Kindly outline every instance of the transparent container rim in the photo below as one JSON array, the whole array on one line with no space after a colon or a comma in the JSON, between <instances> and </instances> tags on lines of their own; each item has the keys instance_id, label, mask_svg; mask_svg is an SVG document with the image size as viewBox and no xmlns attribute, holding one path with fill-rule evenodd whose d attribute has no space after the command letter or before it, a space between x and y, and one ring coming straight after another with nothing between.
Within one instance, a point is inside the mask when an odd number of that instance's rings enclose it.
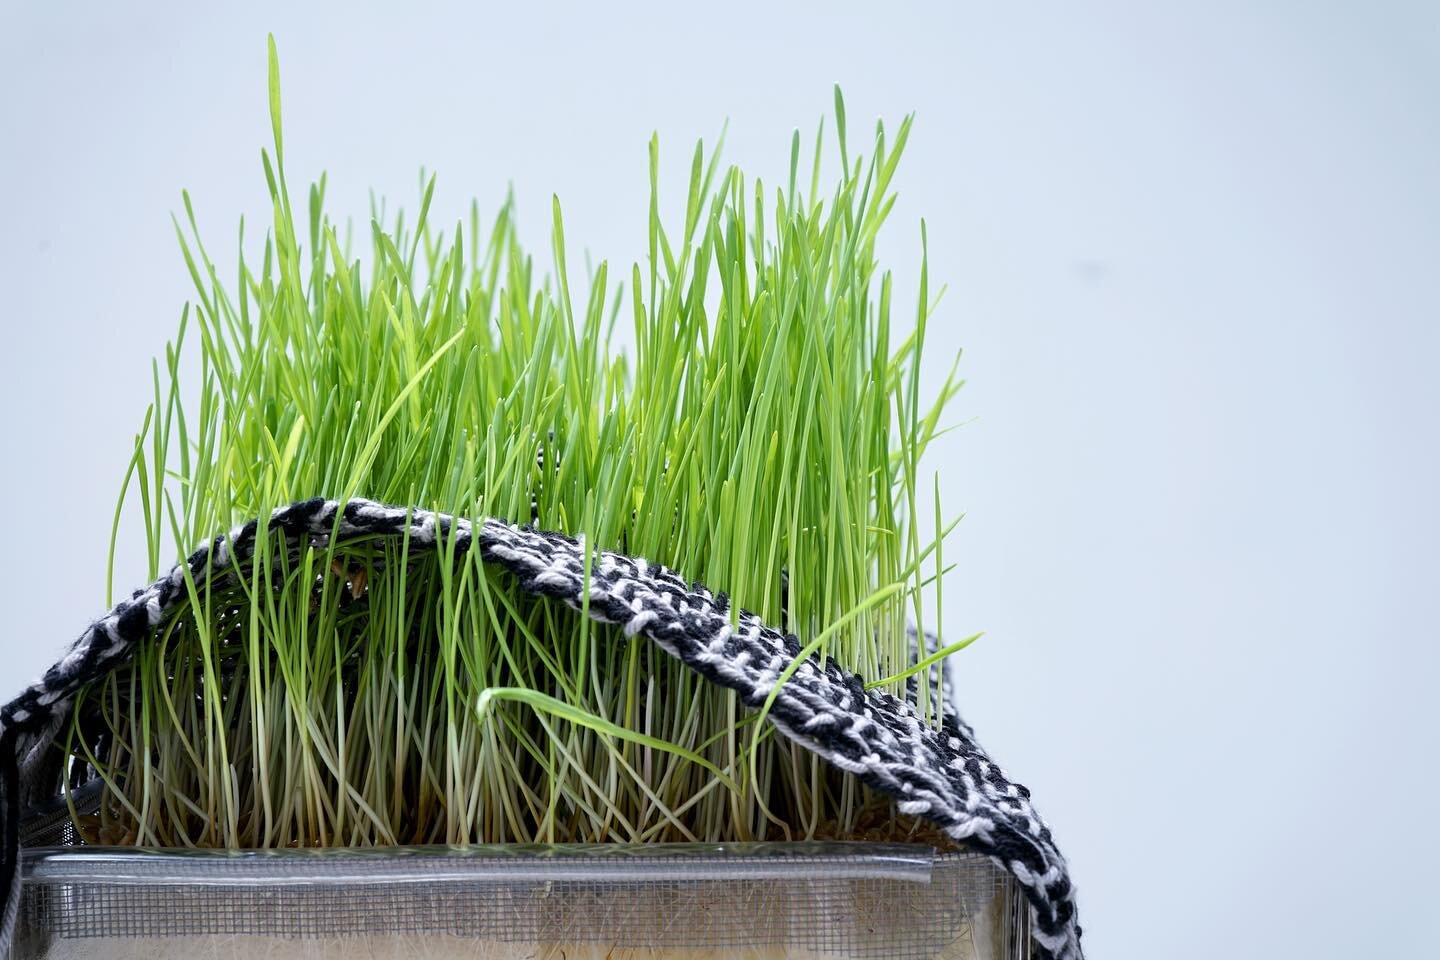
<instances>
[{"instance_id":1,"label":"transparent container rim","mask_svg":"<svg viewBox=\"0 0 1440 960\"><path fill-rule=\"evenodd\" d=\"M596 844L427 846L236 851L83 846L29 848L24 851L22 869L26 881L42 883L101 882L147 885L196 884L218 886L430 883L492 881L672 882L679 880L798 880L822 874L833 879L882 879L928 885L937 868L984 855L966 852L940 852L929 845L852 841L699 844Z\"/></svg>"}]
</instances>

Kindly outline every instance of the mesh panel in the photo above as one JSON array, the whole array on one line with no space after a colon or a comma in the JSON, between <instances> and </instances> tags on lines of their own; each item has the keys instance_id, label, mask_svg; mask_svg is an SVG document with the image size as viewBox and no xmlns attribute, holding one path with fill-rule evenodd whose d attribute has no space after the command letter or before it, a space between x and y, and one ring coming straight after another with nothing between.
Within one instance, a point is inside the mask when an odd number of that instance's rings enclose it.
<instances>
[{"instance_id":1,"label":"mesh panel","mask_svg":"<svg viewBox=\"0 0 1440 960\"><path fill-rule=\"evenodd\" d=\"M488 960L700 960L712 957L883 960L1013 960L1029 956L1025 902L1012 878L977 853L937 853L927 846L869 843L431 847L308 851L155 851L77 846L68 806L61 804L27 819L22 829L25 874L17 942L19 957L49 960L163 960L167 958L335 960L346 957ZM93 805L94 785L73 798L81 813Z\"/></svg>"},{"instance_id":2,"label":"mesh panel","mask_svg":"<svg viewBox=\"0 0 1440 960\"><path fill-rule=\"evenodd\" d=\"M22 847L65 847L77 845L81 842L75 831L71 811L72 802L77 813L88 814L97 809L103 784L99 781L91 781L73 791L69 799L61 797L39 810L31 811L20 823L19 840Z\"/></svg>"}]
</instances>

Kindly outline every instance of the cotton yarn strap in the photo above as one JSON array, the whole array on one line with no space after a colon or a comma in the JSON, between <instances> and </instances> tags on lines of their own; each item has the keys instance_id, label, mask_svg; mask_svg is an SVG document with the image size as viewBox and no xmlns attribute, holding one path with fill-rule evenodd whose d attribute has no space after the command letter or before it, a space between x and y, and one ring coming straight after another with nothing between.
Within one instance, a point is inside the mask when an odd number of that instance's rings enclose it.
<instances>
[{"instance_id":1,"label":"cotton yarn strap","mask_svg":"<svg viewBox=\"0 0 1440 960\"><path fill-rule=\"evenodd\" d=\"M1040 958L1082 960L1073 890L1065 862L1023 785L1010 781L977 743L971 730L950 712L939 729L923 721L911 703L876 690L866 691L861 678L813 656L801 665L776 696L768 717L781 733L896 801L899 812L926 819L952 838L984 854L1016 878L1028 898L1033 940ZM18 825L22 807L58 793L59 781L49 746L80 688L127 661L141 642L186 598L186 572L199 583L243 563L252 555L260 522L251 520L201 548L165 576L133 594L91 625L43 677L0 710L0 906L0 955L9 955L18 911L20 876ZM587 611L594 620L621 626L626 635L646 637L709 680L736 692L749 707L761 707L802 644L744 611L732 625L726 598L646 560L604 551L592 551ZM586 548L575 538L491 519L476 520L365 501L312 499L275 510L265 530L295 537L407 536L418 547L453 540L457 549L479 548L482 559L512 573L526 592L583 608Z\"/></svg>"}]
</instances>

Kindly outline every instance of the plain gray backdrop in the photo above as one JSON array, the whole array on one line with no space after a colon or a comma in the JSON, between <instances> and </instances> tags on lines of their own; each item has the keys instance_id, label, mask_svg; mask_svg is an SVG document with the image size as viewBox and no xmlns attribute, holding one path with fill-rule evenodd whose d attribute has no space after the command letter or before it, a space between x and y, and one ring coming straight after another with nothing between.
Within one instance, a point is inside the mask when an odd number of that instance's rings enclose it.
<instances>
[{"instance_id":1,"label":"plain gray backdrop","mask_svg":"<svg viewBox=\"0 0 1440 960\"><path fill-rule=\"evenodd\" d=\"M968 514L945 551L961 565L945 586L950 630L989 631L959 662L963 708L989 747L1036 795L1075 871L1089 956L1099 958L1431 956L1434 939L1437 642L1440 638L1436 368L1440 317L1440 8L1399 3L985 4L859 7L777 3L549 8L548 12L404 4L320 8L255 3L218 15L181 3L120 12L107 5L7 3L0 12L0 278L5 528L0 683L10 694L40 671L103 605L106 541L117 487L150 390L149 360L172 334L190 287L168 220L188 187L212 254L230 263L239 215L264 223L264 36L273 29L281 46L291 186L329 169L331 209L367 221L369 188L414 207L420 165L440 173L435 212L453 221L476 196L488 212L514 183L529 244L544 254L550 193L563 199L570 244L625 267L644 252L645 141L660 132L666 181L678 190L693 142L730 122L726 157L776 181L785 170L791 128L811 130L841 82L857 142L875 118L919 114L882 255L913 291L921 216L928 218L932 276L951 285L930 331L934 372L964 346L961 422L934 459L951 510ZM143 564L132 550L118 560L118 586L139 586Z\"/></svg>"}]
</instances>

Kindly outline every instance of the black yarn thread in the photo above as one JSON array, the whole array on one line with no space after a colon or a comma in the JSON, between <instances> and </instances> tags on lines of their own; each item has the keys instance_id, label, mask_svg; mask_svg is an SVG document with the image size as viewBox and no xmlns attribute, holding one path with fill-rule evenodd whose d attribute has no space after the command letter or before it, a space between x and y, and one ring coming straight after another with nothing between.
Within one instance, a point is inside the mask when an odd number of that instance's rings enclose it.
<instances>
[{"instance_id":1,"label":"black yarn thread","mask_svg":"<svg viewBox=\"0 0 1440 960\"><path fill-rule=\"evenodd\" d=\"M19 850L19 827L20 805L18 796L20 787L18 764L16 752L16 732L7 726L0 734L0 834L0 898L0 926L9 929L13 927L14 915L18 912Z\"/></svg>"},{"instance_id":2,"label":"black yarn thread","mask_svg":"<svg viewBox=\"0 0 1440 960\"><path fill-rule=\"evenodd\" d=\"M1048 829L1029 805L1030 791L1010 781L976 743L972 731L950 713L938 732L922 723L912 704L864 687L860 677L811 658L778 693L769 718L782 733L896 801L898 810L930 820L951 836L984 853L1018 879L1031 906L1031 931L1040 960L1082 960L1069 873ZM227 573L250 558L260 523L251 520L196 551L168 575L134 594L90 627L44 678L0 709L0 781L5 823L0 949L12 940L17 893L19 795L56 785L31 783L48 746L35 741L52 719L65 715L76 690L129 659L134 649L184 597L184 572L199 580ZM740 693L747 706L765 701L775 675L799 653L800 641L741 611L738 629L731 629L727 600L657 564L596 550L587 606L592 617L642 634L710 680ZM483 558L514 574L523 590L581 608L585 591L583 546L571 537L488 520L477 521L357 500L343 504L316 498L274 511L264 529L292 536L331 537L407 534L418 547L453 539L457 549L468 549L477 537Z\"/></svg>"}]
</instances>

